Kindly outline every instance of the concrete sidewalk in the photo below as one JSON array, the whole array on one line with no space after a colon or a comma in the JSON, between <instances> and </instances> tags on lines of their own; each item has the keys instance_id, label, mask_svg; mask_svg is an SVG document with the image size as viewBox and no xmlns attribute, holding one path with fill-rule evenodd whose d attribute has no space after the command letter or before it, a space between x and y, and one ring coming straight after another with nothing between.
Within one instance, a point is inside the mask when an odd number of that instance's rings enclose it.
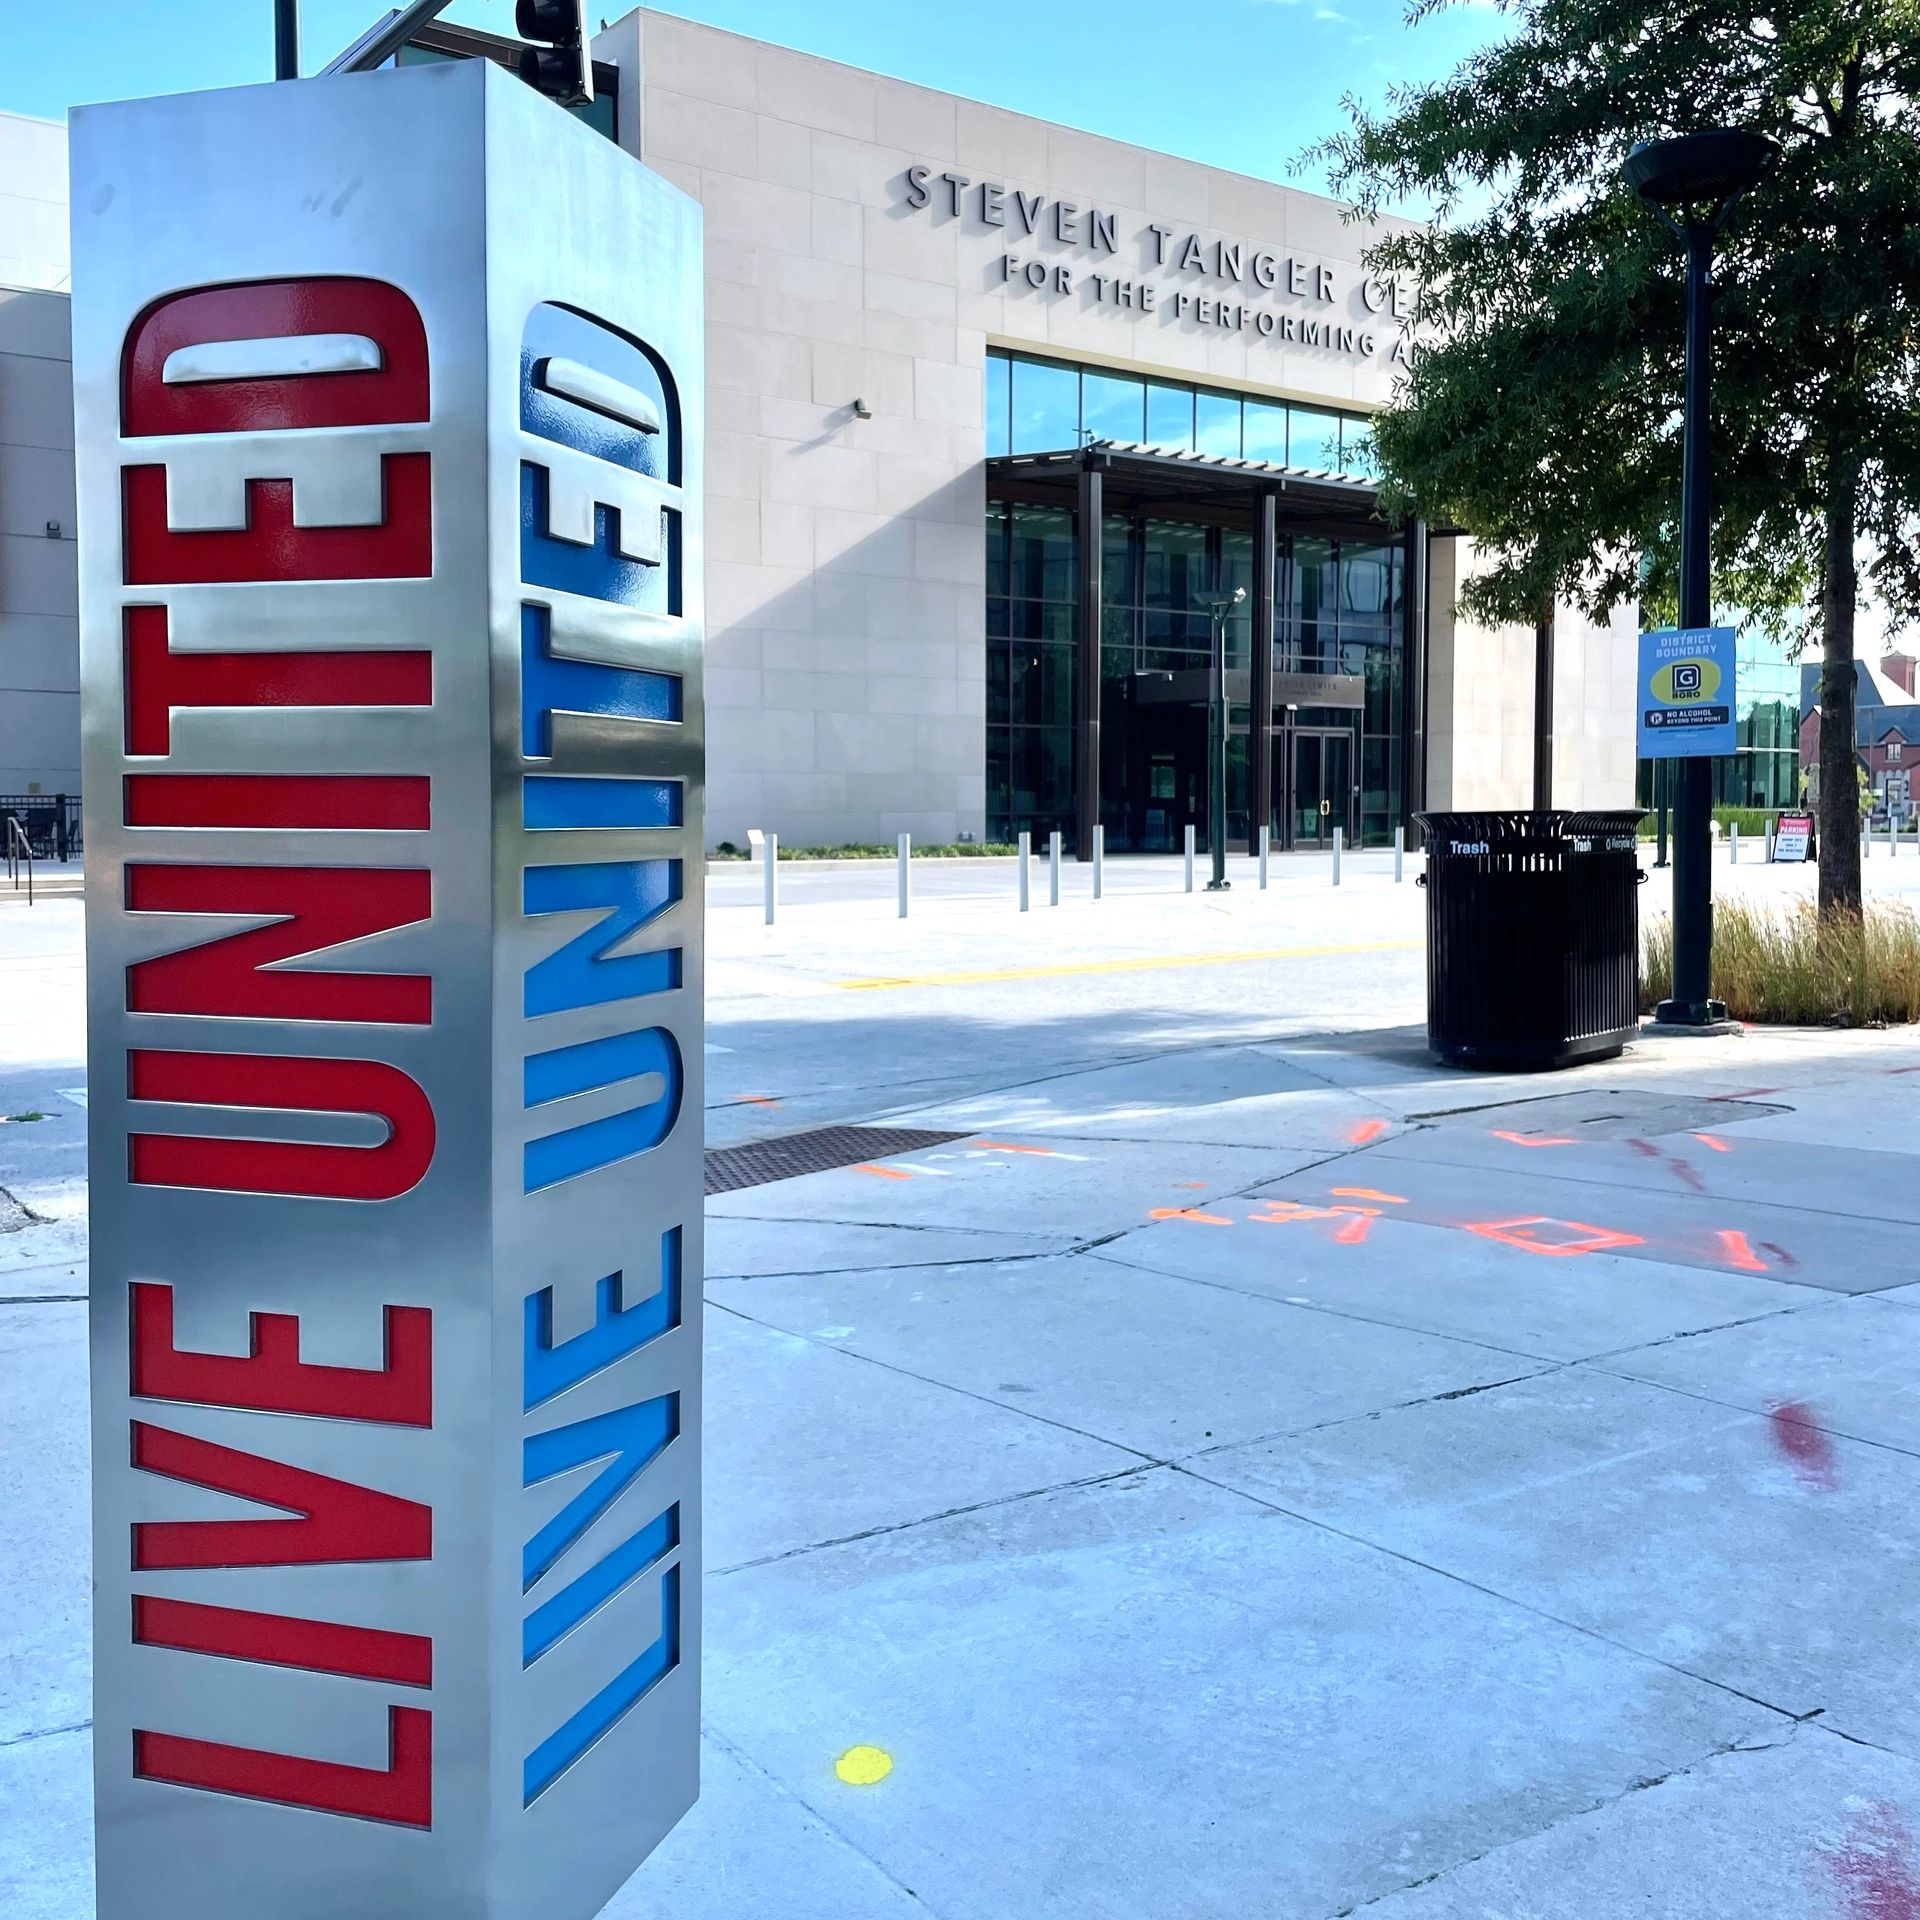
<instances>
[{"instance_id":1,"label":"concrete sidewalk","mask_svg":"<svg viewBox=\"0 0 1920 1920\"><path fill-rule=\"evenodd\" d=\"M1757 1920L1916 1920L1920 1906L1920 1665L1911 1592L1920 1474L1920 1286L1908 1285L1919 1212L1920 1036L1785 1032L1637 1046L1621 1061L1540 1079L1444 1073L1420 1046L1418 894L1377 879L1327 902L1241 904L1171 920L1166 902L1110 903L1037 929L966 917L894 931L711 927L714 1138L745 1139L830 1119L883 1119L963 1134L929 1151L745 1189L709 1201L708 1749L703 1802L609 1909L620 1920L1203 1920L1377 1913L1395 1920L1741 1916ZM18 1920L88 1916L83 1195L78 1191L77 920L45 918L3 953L15 1012L0 1107L51 1117L0 1125L0 1182L37 1216L0 1229L0 1914ZM877 1786L844 1785L833 1763L856 1743L884 1748L894 1768Z\"/></svg>"}]
</instances>

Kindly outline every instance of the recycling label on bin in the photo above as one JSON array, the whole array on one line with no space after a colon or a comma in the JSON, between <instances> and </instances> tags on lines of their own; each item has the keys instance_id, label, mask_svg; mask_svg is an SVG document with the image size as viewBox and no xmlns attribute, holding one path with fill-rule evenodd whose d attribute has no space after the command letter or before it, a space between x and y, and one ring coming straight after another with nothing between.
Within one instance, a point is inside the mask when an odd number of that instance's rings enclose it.
<instances>
[{"instance_id":1,"label":"recycling label on bin","mask_svg":"<svg viewBox=\"0 0 1920 1920\"><path fill-rule=\"evenodd\" d=\"M1730 627L1662 629L1640 635L1637 699L1639 758L1650 759L1732 755L1738 747L1734 715L1736 630Z\"/></svg>"}]
</instances>

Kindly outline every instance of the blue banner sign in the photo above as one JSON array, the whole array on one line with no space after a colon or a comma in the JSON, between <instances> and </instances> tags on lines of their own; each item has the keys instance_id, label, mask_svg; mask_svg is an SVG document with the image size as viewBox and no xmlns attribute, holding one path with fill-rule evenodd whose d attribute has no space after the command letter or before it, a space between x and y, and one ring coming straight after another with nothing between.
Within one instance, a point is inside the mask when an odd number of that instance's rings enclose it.
<instances>
[{"instance_id":1,"label":"blue banner sign","mask_svg":"<svg viewBox=\"0 0 1920 1920\"><path fill-rule=\"evenodd\" d=\"M1638 756L1643 759L1691 758L1734 754L1737 745L1735 715L1736 631L1731 626L1658 630L1640 634L1636 701Z\"/></svg>"}]
</instances>

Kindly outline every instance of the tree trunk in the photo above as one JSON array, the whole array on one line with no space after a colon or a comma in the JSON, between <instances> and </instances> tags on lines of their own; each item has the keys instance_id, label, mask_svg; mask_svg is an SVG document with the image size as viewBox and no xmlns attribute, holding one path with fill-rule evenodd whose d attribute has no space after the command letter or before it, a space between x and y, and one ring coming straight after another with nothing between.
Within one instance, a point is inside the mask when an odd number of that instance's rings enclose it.
<instances>
[{"instance_id":1,"label":"tree trunk","mask_svg":"<svg viewBox=\"0 0 1920 1920\"><path fill-rule=\"evenodd\" d=\"M1858 467L1850 456L1836 455L1831 462L1828 493L1825 568L1822 602L1823 666L1820 692L1818 898L1821 913L1861 913L1860 820L1855 733L1855 674L1854 643L1857 580L1854 550L1858 492Z\"/></svg>"}]
</instances>

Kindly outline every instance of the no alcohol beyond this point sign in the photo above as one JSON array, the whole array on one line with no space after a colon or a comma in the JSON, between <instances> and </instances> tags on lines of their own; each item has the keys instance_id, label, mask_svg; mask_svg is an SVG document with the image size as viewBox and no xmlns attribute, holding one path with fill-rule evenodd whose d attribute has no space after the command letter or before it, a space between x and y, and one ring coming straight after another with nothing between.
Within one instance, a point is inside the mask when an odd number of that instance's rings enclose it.
<instances>
[{"instance_id":1,"label":"no alcohol beyond this point sign","mask_svg":"<svg viewBox=\"0 0 1920 1920\"><path fill-rule=\"evenodd\" d=\"M1736 631L1730 627L1655 630L1640 635L1637 699L1638 756L1644 759L1707 757L1733 754L1738 746L1735 717Z\"/></svg>"}]
</instances>

